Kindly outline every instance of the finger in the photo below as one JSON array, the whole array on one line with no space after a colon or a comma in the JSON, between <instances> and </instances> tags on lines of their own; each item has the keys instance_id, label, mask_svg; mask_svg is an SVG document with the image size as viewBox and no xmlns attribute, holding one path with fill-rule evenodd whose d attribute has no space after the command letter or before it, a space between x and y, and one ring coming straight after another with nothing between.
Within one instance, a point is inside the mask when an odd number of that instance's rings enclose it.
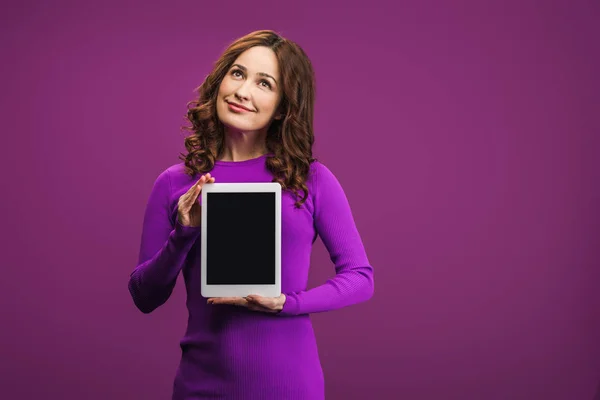
<instances>
[{"instance_id":1,"label":"finger","mask_svg":"<svg viewBox=\"0 0 600 400\"><path fill-rule=\"evenodd\" d=\"M190 200L191 203L195 202L199 200L202 188L205 184L210 183L214 183L215 181L214 177L210 177L210 174L207 174L208 178L203 182L199 183L196 187L195 192L193 196L193 200L194 201Z\"/></svg>"},{"instance_id":2,"label":"finger","mask_svg":"<svg viewBox=\"0 0 600 400\"><path fill-rule=\"evenodd\" d=\"M204 183L206 179L205 176L203 176L195 182L190 188L187 192L185 192L181 199L185 201L187 203L189 203L191 198L195 199L199 192L203 183Z\"/></svg>"},{"instance_id":3,"label":"finger","mask_svg":"<svg viewBox=\"0 0 600 400\"><path fill-rule=\"evenodd\" d=\"M202 186L202 184L206 182L207 178L207 176L206 175L202 175L197 181L195 184L195 189L196 189Z\"/></svg>"},{"instance_id":4,"label":"finger","mask_svg":"<svg viewBox=\"0 0 600 400\"><path fill-rule=\"evenodd\" d=\"M211 303L221 302L225 302L238 301L239 299L243 299L243 297L212 297L207 300L207 301Z\"/></svg>"},{"instance_id":5,"label":"finger","mask_svg":"<svg viewBox=\"0 0 600 400\"><path fill-rule=\"evenodd\" d=\"M210 175L210 173L208 173L204 175L196 182L195 187L195 192L199 192L205 183L213 183L215 182L215 178Z\"/></svg>"},{"instance_id":6,"label":"finger","mask_svg":"<svg viewBox=\"0 0 600 400\"><path fill-rule=\"evenodd\" d=\"M202 187L207 181L206 175L203 175L196 183L190 192L188 197L187 199L189 203L194 203L198 198L201 192Z\"/></svg>"},{"instance_id":7,"label":"finger","mask_svg":"<svg viewBox=\"0 0 600 400\"><path fill-rule=\"evenodd\" d=\"M210 173L206 173L204 176L205 180L204 183L209 183L212 178L211 174Z\"/></svg>"},{"instance_id":8,"label":"finger","mask_svg":"<svg viewBox=\"0 0 600 400\"><path fill-rule=\"evenodd\" d=\"M269 309L273 309L275 307L276 303L275 299L258 295L251 295L246 297L247 301L252 304L256 304Z\"/></svg>"},{"instance_id":9,"label":"finger","mask_svg":"<svg viewBox=\"0 0 600 400\"><path fill-rule=\"evenodd\" d=\"M256 301L257 300L251 300L253 299L252 295L244 298L247 302L247 307L251 309L256 311L271 312L273 311L274 307L270 307L268 303L268 300L261 303ZM268 298L262 298L264 299L262 300L266 299Z\"/></svg>"},{"instance_id":10,"label":"finger","mask_svg":"<svg viewBox=\"0 0 600 400\"><path fill-rule=\"evenodd\" d=\"M244 306L248 306L248 303L244 298L240 297L218 297L216 298L211 298L207 300L207 303L210 304L222 305L224 304L231 305Z\"/></svg>"},{"instance_id":11,"label":"finger","mask_svg":"<svg viewBox=\"0 0 600 400\"><path fill-rule=\"evenodd\" d=\"M233 297L234 296L230 297L217 297L213 299L218 299L226 301L236 301L244 298L242 297L237 296Z\"/></svg>"}]
</instances>

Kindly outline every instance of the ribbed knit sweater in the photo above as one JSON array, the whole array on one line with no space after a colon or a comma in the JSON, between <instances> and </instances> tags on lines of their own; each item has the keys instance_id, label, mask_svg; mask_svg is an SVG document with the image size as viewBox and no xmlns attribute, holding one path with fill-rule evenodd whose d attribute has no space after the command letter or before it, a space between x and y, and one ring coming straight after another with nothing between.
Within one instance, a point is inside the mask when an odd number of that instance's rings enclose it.
<instances>
[{"instance_id":1,"label":"ribbed knit sweater","mask_svg":"<svg viewBox=\"0 0 600 400\"><path fill-rule=\"evenodd\" d=\"M131 274L128 286L135 305L144 313L149 313L166 302L172 293L179 273L183 273L187 293L188 325L180 344L182 352L180 364L175 377L172 399L317 400L324 398L324 380L310 314L337 309L368 300L373 294L373 269L369 262L346 196L337 178L323 163L313 161L307 182L309 196L301 209L294 207L295 197L286 190L282 191L281 244L281 286L286 298L283 310L275 314L250 310L242 306L224 305L211 305L200 295L200 227L184 227L177 220L178 199L198 180L184 173L183 163L176 164L163 171L154 182L145 210L138 263ZM266 167L266 155L245 161L217 161L211 173L217 182L272 182L272 176ZM307 289L307 283L312 245L318 237L322 239L335 268L336 275L318 287Z\"/></svg>"}]
</instances>

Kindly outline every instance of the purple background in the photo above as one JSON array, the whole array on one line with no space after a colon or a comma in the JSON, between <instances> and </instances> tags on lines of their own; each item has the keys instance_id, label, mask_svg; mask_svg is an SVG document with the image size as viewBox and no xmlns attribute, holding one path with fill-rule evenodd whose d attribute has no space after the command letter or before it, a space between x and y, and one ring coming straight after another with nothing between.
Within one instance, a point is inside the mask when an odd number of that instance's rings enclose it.
<instances>
[{"instance_id":1,"label":"purple background","mask_svg":"<svg viewBox=\"0 0 600 400\"><path fill-rule=\"evenodd\" d=\"M137 258L144 207L155 176L174 162L182 149L185 106L228 42L255 29L274 29L300 44L313 60L317 75L316 156L337 175L345 189L375 271L376 291L371 302L314 317L329 399L497 399L592 400L598 393L600 376L599 165L599 2L558 2L422 2L403 3L290 2L135 2L29 1L3 6L1 21L3 211L0 352L0 397L10 399L169 399L187 317L181 281L169 302L148 316L135 309L126 285ZM315 245L310 283L317 286L334 272L321 241Z\"/></svg>"}]
</instances>

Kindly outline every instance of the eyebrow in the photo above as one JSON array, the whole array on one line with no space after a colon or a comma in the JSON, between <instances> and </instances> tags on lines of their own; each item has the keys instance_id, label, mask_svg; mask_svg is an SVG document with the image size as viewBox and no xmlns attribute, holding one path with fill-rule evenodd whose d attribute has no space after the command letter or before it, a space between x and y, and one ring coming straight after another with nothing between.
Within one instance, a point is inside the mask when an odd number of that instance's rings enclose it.
<instances>
[{"instance_id":1,"label":"eyebrow","mask_svg":"<svg viewBox=\"0 0 600 400\"><path fill-rule=\"evenodd\" d=\"M258 72L257 75L267 77L271 79L277 84L278 84L276 79L272 76L266 73L262 72ZM247 68L239 64L233 64L232 67L235 66L236 66L246 72L247 70Z\"/></svg>"}]
</instances>

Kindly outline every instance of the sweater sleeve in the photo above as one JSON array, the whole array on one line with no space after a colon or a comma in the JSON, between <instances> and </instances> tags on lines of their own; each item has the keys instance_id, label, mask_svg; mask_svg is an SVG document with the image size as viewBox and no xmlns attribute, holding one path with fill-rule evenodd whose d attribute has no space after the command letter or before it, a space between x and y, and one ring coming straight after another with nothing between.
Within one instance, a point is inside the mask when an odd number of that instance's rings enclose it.
<instances>
[{"instance_id":1,"label":"sweater sleeve","mask_svg":"<svg viewBox=\"0 0 600 400\"><path fill-rule=\"evenodd\" d=\"M373 269L368 260L365 249L355 223L348 200L339 182L332 172L321 163L316 166L314 204L314 220L316 229L330 255L330 259L334 263L336 275L325 283L310 290L290 293L285 293L286 301L279 315L295 315L328 311L337 309L368 300L372 297L374 290Z\"/></svg>"},{"instance_id":2,"label":"sweater sleeve","mask_svg":"<svg viewBox=\"0 0 600 400\"><path fill-rule=\"evenodd\" d=\"M176 217L174 222L170 216L169 201L171 190L169 171L165 170L155 181L145 208L138 261L137 265L129 276L128 289L137 308L144 313L149 313L166 302L170 296L175 286L177 277L181 270L188 253L198 237L201 231L200 227L187 227L180 224Z\"/></svg>"}]
</instances>

